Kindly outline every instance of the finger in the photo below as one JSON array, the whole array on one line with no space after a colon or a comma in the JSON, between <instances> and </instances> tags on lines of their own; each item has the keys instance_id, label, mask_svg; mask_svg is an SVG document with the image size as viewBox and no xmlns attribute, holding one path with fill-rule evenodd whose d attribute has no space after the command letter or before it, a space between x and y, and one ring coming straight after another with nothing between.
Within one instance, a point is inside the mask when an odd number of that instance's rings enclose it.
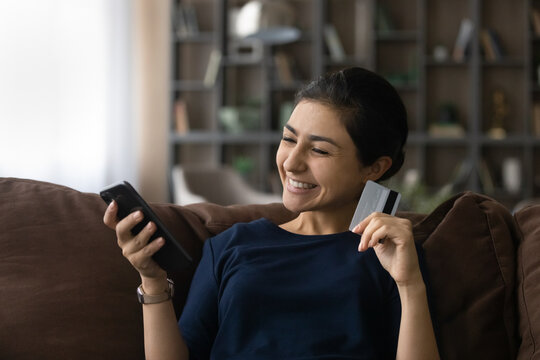
<instances>
[{"instance_id":1,"label":"finger","mask_svg":"<svg viewBox=\"0 0 540 360\"><path fill-rule=\"evenodd\" d=\"M387 232L385 224L385 219L384 214L380 213L373 213L364 220L367 220L367 224L360 224L363 229L361 240L358 249L360 251L364 251L373 246L377 243L379 239L383 238ZM385 227L385 231L384 229L383 232L376 233L381 227Z\"/></svg>"},{"instance_id":2,"label":"finger","mask_svg":"<svg viewBox=\"0 0 540 360\"><path fill-rule=\"evenodd\" d=\"M137 224L143 220L144 216L141 211L135 211L127 216L119 222L117 223L116 230L118 238L127 239L131 237L131 231Z\"/></svg>"},{"instance_id":3,"label":"finger","mask_svg":"<svg viewBox=\"0 0 540 360\"><path fill-rule=\"evenodd\" d=\"M118 208L116 202L113 200L108 206L104 214L103 221L108 227L114 230L115 229L117 224L118 224L117 214Z\"/></svg>"},{"instance_id":4,"label":"finger","mask_svg":"<svg viewBox=\"0 0 540 360\"><path fill-rule=\"evenodd\" d=\"M125 256L127 256L132 253L138 252L143 248L149 243L150 239L156 230L157 228L153 222L149 222L138 234L130 239L129 237L124 240L119 240L119 246L121 246L124 252Z\"/></svg>"},{"instance_id":5,"label":"finger","mask_svg":"<svg viewBox=\"0 0 540 360\"><path fill-rule=\"evenodd\" d=\"M361 236L361 240L358 249L360 251L364 251L368 249L370 241L371 241L372 235L376 229L374 222L370 222L365 228L362 233Z\"/></svg>"},{"instance_id":6,"label":"finger","mask_svg":"<svg viewBox=\"0 0 540 360\"><path fill-rule=\"evenodd\" d=\"M373 212L365 218L358 224L353 228L352 232L359 233L357 234L362 234L365 230L368 225L374 218L378 218L386 216L390 216L389 215L384 213L378 212Z\"/></svg>"},{"instance_id":7,"label":"finger","mask_svg":"<svg viewBox=\"0 0 540 360\"><path fill-rule=\"evenodd\" d=\"M159 237L142 248L138 251L129 256L128 260L132 263L133 266L139 270L143 271L154 265L158 266L152 258L153 255L162 248L166 241L161 237Z\"/></svg>"},{"instance_id":8,"label":"finger","mask_svg":"<svg viewBox=\"0 0 540 360\"><path fill-rule=\"evenodd\" d=\"M368 246L369 247L374 247L382 242L386 241L388 237L388 230L385 226L381 226L383 227L378 228L372 235L369 241Z\"/></svg>"}]
</instances>

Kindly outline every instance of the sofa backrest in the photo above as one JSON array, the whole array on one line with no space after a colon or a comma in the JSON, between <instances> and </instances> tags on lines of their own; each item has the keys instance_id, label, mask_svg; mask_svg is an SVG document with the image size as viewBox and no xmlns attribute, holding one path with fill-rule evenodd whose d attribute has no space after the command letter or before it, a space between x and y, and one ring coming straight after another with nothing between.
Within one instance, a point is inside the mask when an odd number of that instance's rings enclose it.
<instances>
[{"instance_id":1,"label":"sofa backrest","mask_svg":"<svg viewBox=\"0 0 540 360\"><path fill-rule=\"evenodd\" d=\"M520 312L519 323L519 330L522 340L518 356L519 360L540 360L540 225L540 205L533 205L519 211L515 214L515 218L521 233L521 240L517 254L517 261L518 265L517 270L517 299Z\"/></svg>"},{"instance_id":2,"label":"sofa backrest","mask_svg":"<svg viewBox=\"0 0 540 360\"><path fill-rule=\"evenodd\" d=\"M140 281L136 273L122 256L115 240L114 232L103 225L102 221L105 205L98 195L81 193L61 186L28 180L0 178L0 286L6 295L0 298L0 357L8 359L107 358L143 358L141 311L134 292ZM502 205L487 197L472 193L462 193L442 204L429 215L399 213L412 221L416 241L423 246L430 280L431 303L442 359L540 359L540 278L539 206L524 209L513 217ZM227 207L210 204L196 204L183 207L167 204L153 204L153 208L170 230L184 245L195 259L200 259L202 241L239 221L248 221L265 216L278 224L295 217L280 204L231 206ZM177 292L174 300L178 315L181 311L195 267L170 276L176 278Z\"/></svg>"}]
</instances>

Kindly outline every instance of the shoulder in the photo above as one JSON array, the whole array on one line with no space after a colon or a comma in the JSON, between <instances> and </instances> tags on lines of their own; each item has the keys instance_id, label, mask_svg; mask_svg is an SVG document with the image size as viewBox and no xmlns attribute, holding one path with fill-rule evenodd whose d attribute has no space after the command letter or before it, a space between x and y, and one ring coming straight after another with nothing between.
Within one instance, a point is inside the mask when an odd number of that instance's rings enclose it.
<instances>
[{"instance_id":1,"label":"shoulder","mask_svg":"<svg viewBox=\"0 0 540 360\"><path fill-rule=\"evenodd\" d=\"M206 241L216 252L220 252L229 247L242 244L247 241L251 242L267 234L274 232L277 226L264 217L250 222L242 222L234 224L229 228Z\"/></svg>"}]
</instances>

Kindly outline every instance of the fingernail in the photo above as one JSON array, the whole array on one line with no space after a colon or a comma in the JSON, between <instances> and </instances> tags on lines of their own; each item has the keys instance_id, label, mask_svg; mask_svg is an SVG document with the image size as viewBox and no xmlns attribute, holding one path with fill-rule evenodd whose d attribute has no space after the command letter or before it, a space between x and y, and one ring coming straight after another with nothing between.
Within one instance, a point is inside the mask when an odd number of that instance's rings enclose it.
<instances>
[{"instance_id":1,"label":"fingernail","mask_svg":"<svg viewBox=\"0 0 540 360\"><path fill-rule=\"evenodd\" d=\"M143 217L143 215L141 211L138 211L133 214L135 215L133 215L135 220L141 220Z\"/></svg>"}]
</instances>

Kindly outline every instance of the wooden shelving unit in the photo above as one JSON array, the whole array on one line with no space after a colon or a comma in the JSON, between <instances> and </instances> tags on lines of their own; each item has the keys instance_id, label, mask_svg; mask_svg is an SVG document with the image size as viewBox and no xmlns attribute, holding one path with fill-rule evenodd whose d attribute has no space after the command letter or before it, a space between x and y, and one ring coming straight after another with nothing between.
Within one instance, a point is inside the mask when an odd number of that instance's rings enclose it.
<instances>
[{"instance_id":1,"label":"wooden shelving unit","mask_svg":"<svg viewBox=\"0 0 540 360\"><path fill-rule=\"evenodd\" d=\"M232 39L227 32L230 9L245 4L245 0L192 0L174 2L176 10L182 5L193 6L197 15L199 33L179 36L177 16L173 16L171 104L181 98L187 106L190 130L182 135L176 132L174 107L171 112L170 144L170 166L203 162L217 165L234 164L237 159L250 159L254 168L244 176L257 188L264 191L271 191L271 177L275 175L274 154L280 139L283 105L291 102L295 91L300 85L325 72L355 65L367 67L387 77L399 91L408 110L410 133L405 166L398 176L403 176L407 169L416 169L424 184L433 191L450 182L461 167L467 169L463 188L491 195L510 207L525 198L540 197L540 119L534 115L535 104L540 104L540 83L537 69L540 64L540 35L535 33L531 18L533 10L540 11L540 0L455 0L417 0L405 2L396 0L289 0L297 15L297 27L303 32L299 41L285 45L263 46L258 61L242 61L230 53ZM258 113L257 128L239 134L228 132L218 118L222 107L240 107L253 102ZM453 108L464 131L460 137L434 136L431 125L441 120L441 107ZM468 19L475 25L463 60L455 60L452 55L462 20ZM333 25L343 46L345 58L337 60L329 54L323 30L328 23ZM286 84L278 79L274 56L283 53L294 65L295 76L292 82ZM481 35L484 29L493 29L504 55L494 59L488 59ZM218 74L212 86L203 83L212 50L220 50L222 57ZM509 191L503 176L503 166L517 161L520 182L518 191ZM507 134L498 140L489 135L497 115ZM435 59L434 52L437 47L447 50L447 59ZM502 106L495 99L497 90L503 94Z\"/></svg>"}]
</instances>

